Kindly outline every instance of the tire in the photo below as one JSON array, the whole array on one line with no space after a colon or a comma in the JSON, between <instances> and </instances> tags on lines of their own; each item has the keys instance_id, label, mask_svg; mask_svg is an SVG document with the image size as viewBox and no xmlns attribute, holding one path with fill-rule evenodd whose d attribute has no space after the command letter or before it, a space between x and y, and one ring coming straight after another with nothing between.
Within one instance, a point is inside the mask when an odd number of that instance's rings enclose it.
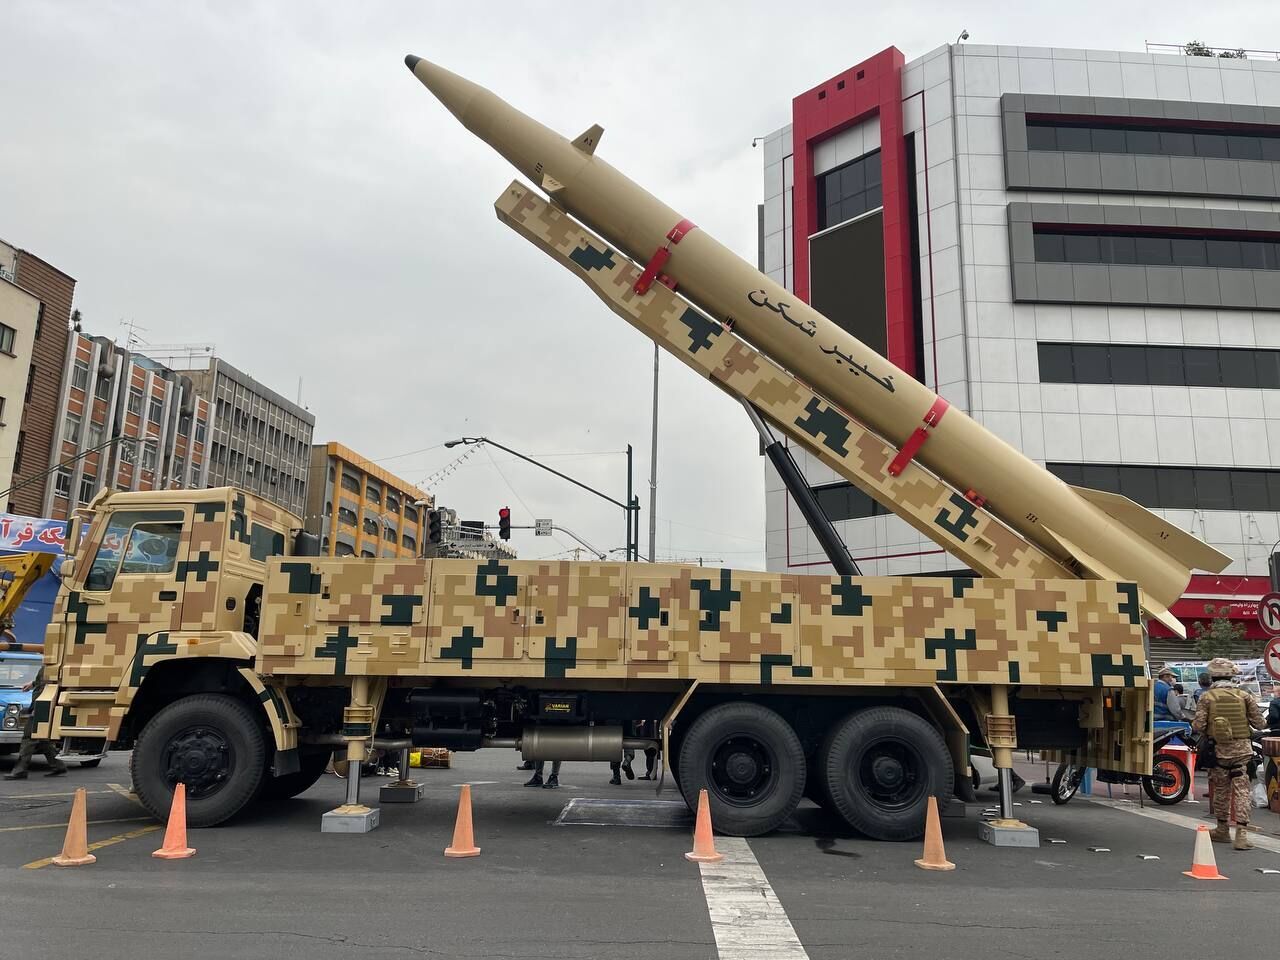
<instances>
[{"instance_id":1,"label":"tire","mask_svg":"<svg viewBox=\"0 0 1280 960\"><path fill-rule=\"evenodd\" d=\"M1158 754L1153 761L1153 774L1158 772L1172 778L1174 782L1166 786L1156 784L1152 777L1143 777L1141 782L1143 789L1152 801L1160 805L1174 805L1186 798L1191 785L1191 778L1187 766L1178 758L1171 756Z\"/></svg>"},{"instance_id":2,"label":"tire","mask_svg":"<svg viewBox=\"0 0 1280 960\"><path fill-rule=\"evenodd\" d=\"M181 778L187 785L187 822L196 827L216 825L235 815L257 795L265 772L265 745L261 729L254 714L240 701L228 695L202 694L182 698L159 711L141 731L131 758L131 773L136 792L146 809L163 822L168 817L175 785Z\"/></svg>"},{"instance_id":3,"label":"tire","mask_svg":"<svg viewBox=\"0 0 1280 960\"><path fill-rule=\"evenodd\" d=\"M1051 783L1051 799L1055 805L1064 805L1072 799L1078 790L1082 782L1085 769L1064 761L1058 766Z\"/></svg>"},{"instance_id":4,"label":"tire","mask_svg":"<svg viewBox=\"0 0 1280 960\"><path fill-rule=\"evenodd\" d=\"M85 769L92 769L97 767L100 765L102 758L96 758L91 760L81 761L79 764L80 768Z\"/></svg>"},{"instance_id":5,"label":"tire","mask_svg":"<svg viewBox=\"0 0 1280 960\"><path fill-rule=\"evenodd\" d=\"M827 734L820 753L826 792L830 805L850 826L872 839L898 841L919 838L924 832L929 796L933 796L944 802L952 796L954 787L954 766L941 734L929 723L912 712L896 707L875 707L850 714Z\"/></svg>"},{"instance_id":6,"label":"tire","mask_svg":"<svg viewBox=\"0 0 1280 960\"><path fill-rule=\"evenodd\" d=\"M296 797L312 787L324 774L333 752L326 750L317 752L303 752L300 757L300 769L296 772L275 777L264 771L260 797L265 801L281 801Z\"/></svg>"},{"instance_id":7,"label":"tire","mask_svg":"<svg viewBox=\"0 0 1280 960\"><path fill-rule=\"evenodd\" d=\"M714 706L695 720L685 735L679 753L679 786L690 809L696 811L700 789L707 789L713 825L721 833L733 836L756 836L775 830L793 813L805 790L806 766L802 745L789 724L773 710L751 702L734 702Z\"/></svg>"}]
</instances>

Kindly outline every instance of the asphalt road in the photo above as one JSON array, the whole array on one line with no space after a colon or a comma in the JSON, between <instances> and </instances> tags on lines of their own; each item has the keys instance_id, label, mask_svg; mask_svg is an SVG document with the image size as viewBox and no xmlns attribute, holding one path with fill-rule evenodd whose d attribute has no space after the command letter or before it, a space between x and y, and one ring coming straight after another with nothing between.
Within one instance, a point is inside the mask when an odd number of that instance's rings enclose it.
<instances>
[{"instance_id":1,"label":"asphalt road","mask_svg":"<svg viewBox=\"0 0 1280 960\"><path fill-rule=\"evenodd\" d=\"M759 864L803 951L770 948L736 953L722 942L734 932L713 929L708 898L725 896L682 856L691 846L686 811L656 800L652 785L637 780L612 788L605 765L565 764L560 791L524 789L514 753L492 751L455 757L454 769L414 771L427 785L426 799L414 805L383 806L381 828L366 836L320 834L320 815L342 801L343 782L328 776L302 798L253 811L227 826L190 831L196 858L164 863L151 857L163 834L128 794L127 755L112 755L97 769L0 785L0 880L5 896L0 958L259 958L297 951L310 960L361 958L713 958L717 957L914 958L1074 957L1132 949L1154 956L1223 956L1228 935L1250 952L1269 945L1268 920L1280 891L1280 876L1258 874L1255 867L1280 868L1280 838L1263 837L1275 849L1240 853L1215 847L1226 883L1186 879L1194 835L1186 826L1205 811L1203 805L1176 807L1174 824L1080 799L1061 809L1019 793L1019 813L1039 827L1044 844L1037 850L993 848L977 840L977 818L943 821L952 873L926 873L913 866L920 845L876 843L853 837L806 803L785 830L740 846ZM59 851L74 786L89 788L89 841L117 840L96 850L98 863L84 868L31 867ZM459 783L472 782L479 858L449 861L441 855L451 836ZM668 826L584 825L556 821L620 819ZM591 799L642 801L602 808ZM677 799L669 784L661 799Z\"/></svg>"}]
</instances>

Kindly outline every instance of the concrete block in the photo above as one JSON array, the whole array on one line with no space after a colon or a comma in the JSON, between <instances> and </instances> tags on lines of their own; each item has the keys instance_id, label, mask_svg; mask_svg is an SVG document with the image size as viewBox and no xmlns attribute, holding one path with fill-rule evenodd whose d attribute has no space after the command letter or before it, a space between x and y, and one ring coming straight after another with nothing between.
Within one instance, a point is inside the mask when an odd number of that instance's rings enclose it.
<instances>
[{"instance_id":1,"label":"concrete block","mask_svg":"<svg viewBox=\"0 0 1280 960\"><path fill-rule=\"evenodd\" d=\"M376 808L358 807L353 808L339 807L322 815L321 833L332 833L361 834L370 832L378 826L380 818L380 810Z\"/></svg>"},{"instance_id":2,"label":"concrete block","mask_svg":"<svg viewBox=\"0 0 1280 960\"><path fill-rule=\"evenodd\" d=\"M979 825L978 835L980 839L994 846L1007 847L1038 848L1040 845L1038 829L1024 824L1014 826L1004 823L984 820Z\"/></svg>"},{"instance_id":3,"label":"concrete block","mask_svg":"<svg viewBox=\"0 0 1280 960\"><path fill-rule=\"evenodd\" d=\"M412 803L423 799L426 785L412 781L386 783L379 789L379 801L383 803Z\"/></svg>"}]
</instances>

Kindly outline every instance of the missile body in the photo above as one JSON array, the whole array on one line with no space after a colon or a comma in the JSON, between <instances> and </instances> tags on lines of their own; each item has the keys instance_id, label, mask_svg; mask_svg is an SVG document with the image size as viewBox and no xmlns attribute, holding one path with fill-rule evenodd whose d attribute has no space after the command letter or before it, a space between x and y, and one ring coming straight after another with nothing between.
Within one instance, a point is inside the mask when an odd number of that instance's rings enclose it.
<instances>
[{"instance_id":1,"label":"missile body","mask_svg":"<svg viewBox=\"0 0 1280 960\"><path fill-rule=\"evenodd\" d=\"M522 113L488 90L421 58L408 56L405 64L465 127L496 150L566 211L630 258L657 271L688 300L748 340L828 399L835 409L814 409L810 423L827 443L839 443L841 410L861 422L963 492L967 491L1011 527L1055 556L1073 559L1094 576L1137 582L1149 612L1159 615L1183 593L1192 567L1217 571L1230 559L1125 498L1080 490L1067 485L866 346L594 154L602 130L594 125L573 142ZM964 525L963 511L939 521Z\"/></svg>"}]
</instances>

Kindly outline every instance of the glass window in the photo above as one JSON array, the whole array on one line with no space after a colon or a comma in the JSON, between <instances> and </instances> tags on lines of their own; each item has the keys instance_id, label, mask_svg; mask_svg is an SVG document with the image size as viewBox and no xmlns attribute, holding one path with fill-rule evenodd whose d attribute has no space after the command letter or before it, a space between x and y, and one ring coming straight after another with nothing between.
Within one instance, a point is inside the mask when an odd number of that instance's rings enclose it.
<instances>
[{"instance_id":1,"label":"glass window","mask_svg":"<svg viewBox=\"0 0 1280 960\"><path fill-rule=\"evenodd\" d=\"M1091 130L1092 148L1093 152L1110 153L1127 153L1126 135L1124 130L1112 127L1099 127Z\"/></svg>"},{"instance_id":2,"label":"glass window","mask_svg":"<svg viewBox=\"0 0 1280 960\"><path fill-rule=\"evenodd\" d=\"M1120 494L1142 505L1150 507L1158 504L1157 470L1153 467L1128 466L1120 468Z\"/></svg>"},{"instance_id":3,"label":"glass window","mask_svg":"<svg viewBox=\"0 0 1280 960\"><path fill-rule=\"evenodd\" d=\"M96 476L84 472L81 477L79 493L79 504L86 504L91 500L96 490L97 484L97 480Z\"/></svg>"},{"instance_id":4,"label":"glass window","mask_svg":"<svg viewBox=\"0 0 1280 960\"><path fill-rule=\"evenodd\" d=\"M1261 155L1261 159L1271 161L1280 161L1280 137L1267 136L1263 137L1259 137L1259 143Z\"/></svg>"},{"instance_id":5,"label":"glass window","mask_svg":"<svg viewBox=\"0 0 1280 960\"><path fill-rule=\"evenodd\" d=\"M137 415L141 415L143 394L139 388L131 387L128 394L128 403L127 408L129 413Z\"/></svg>"},{"instance_id":6,"label":"glass window","mask_svg":"<svg viewBox=\"0 0 1280 960\"><path fill-rule=\"evenodd\" d=\"M0 351L6 354L13 355L16 338L16 329L4 324L0 324Z\"/></svg>"},{"instance_id":7,"label":"glass window","mask_svg":"<svg viewBox=\"0 0 1280 960\"><path fill-rule=\"evenodd\" d=\"M1091 152L1092 148L1091 130L1086 127L1058 126L1057 133L1058 149L1067 152Z\"/></svg>"},{"instance_id":8,"label":"glass window","mask_svg":"<svg viewBox=\"0 0 1280 960\"><path fill-rule=\"evenodd\" d=\"M1229 156L1235 159L1250 160L1262 160L1263 156L1261 142L1257 136L1233 135L1226 137Z\"/></svg>"},{"instance_id":9,"label":"glass window","mask_svg":"<svg viewBox=\"0 0 1280 960\"><path fill-rule=\"evenodd\" d=\"M64 440L69 441L75 444L79 444L81 437L81 417L72 413L67 413L64 422Z\"/></svg>"},{"instance_id":10,"label":"glass window","mask_svg":"<svg viewBox=\"0 0 1280 960\"><path fill-rule=\"evenodd\" d=\"M85 579L85 590L102 591L111 589L118 575L169 573L174 568L182 531L182 513L173 511L122 511L112 515L101 543Z\"/></svg>"},{"instance_id":11,"label":"glass window","mask_svg":"<svg viewBox=\"0 0 1280 960\"><path fill-rule=\"evenodd\" d=\"M67 469L60 469L56 472L54 486L56 495L65 499L70 499L71 475Z\"/></svg>"},{"instance_id":12,"label":"glass window","mask_svg":"<svg viewBox=\"0 0 1280 960\"><path fill-rule=\"evenodd\" d=\"M1091 344L1076 344L1072 346L1076 383L1094 383L1098 384L1111 382L1108 349L1107 345Z\"/></svg>"},{"instance_id":13,"label":"glass window","mask_svg":"<svg viewBox=\"0 0 1280 960\"><path fill-rule=\"evenodd\" d=\"M87 388L89 371L87 362L77 359L73 364L72 386L83 391Z\"/></svg>"},{"instance_id":14,"label":"glass window","mask_svg":"<svg viewBox=\"0 0 1280 960\"><path fill-rule=\"evenodd\" d=\"M1081 477L1081 469L1079 464L1062 464L1048 463L1045 468L1065 482L1074 486L1080 485Z\"/></svg>"},{"instance_id":15,"label":"glass window","mask_svg":"<svg viewBox=\"0 0 1280 960\"><path fill-rule=\"evenodd\" d=\"M111 395L112 382L109 378L100 376L95 382L95 388L94 393L97 398L103 400L109 400Z\"/></svg>"},{"instance_id":16,"label":"glass window","mask_svg":"<svg viewBox=\"0 0 1280 960\"><path fill-rule=\"evenodd\" d=\"M1205 241L1198 238L1172 238L1170 242L1172 250L1173 264L1180 266L1203 266L1207 265Z\"/></svg>"},{"instance_id":17,"label":"glass window","mask_svg":"<svg viewBox=\"0 0 1280 960\"><path fill-rule=\"evenodd\" d=\"M1125 132L1127 148L1127 152L1136 154L1157 155L1162 154L1161 137L1159 131L1148 129L1130 129Z\"/></svg>"},{"instance_id":18,"label":"glass window","mask_svg":"<svg viewBox=\"0 0 1280 960\"><path fill-rule=\"evenodd\" d=\"M408 534L402 535L401 543L404 548L411 550L416 550L416 541L414 537Z\"/></svg>"},{"instance_id":19,"label":"glass window","mask_svg":"<svg viewBox=\"0 0 1280 960\"><path fill-rule=\"evenodd\" d=\"M121 463L132 465L136 463L137 455L137 440L134 438L123 438L119 446Z\"/></svg>"},{"instance_id":20,"label":"glass window","mask_svg":"<svg viewBox=\"0 0 1280 960\"><path fill-rule=\"evenodd\" d=\"M1232 508L1241 511L1265 511L1270 509L1266 475L1262 471L1234 470L1230 472Z\"/></svg>"},{"instance_id":21,"label":"glass window","mask_svg":"<svg viewBox=\"0 0 1280 960\"><path fill-rule=\"evenodd\" d=\"M141 466L144 471L155 471L157 463L157 447L154 441L147 441L142 444Z\"/></svg>"},{"instance_id":22,"label":"glass window","mask_svg":"<svg viewBox=\"0 0 1280 960\"><path fill-rule=\"evenodd\" d=\"M1238 268L1243 266L1240 241L1234 240L1208 239L1206 243L1208 265L1223 268Z\"/></svg>"},{"instance_id":23,"label":"glass window","mask_svg":"<svg viewBox=\"0 0 1280 960\"><path fill-rule=\"evenodd\" d=\"M417 523L418 519L418 515L416 507L411 504L407 504L404 508L404 519L409 523Z\"/></svg>"},{"instance_id":24,"label":"glass window","mask_svg":"<svg viewBox=\"0 0 1280 960\"><path fill-rule=\"evenodd\" d=\"M1081 469L1081 485L1088 488L1113 493L1120 493L1119 468L1113 465L1089 464L1082 464Z\"/></svg>"},{"instance_id":25,"label":"glass window","mask_svg":"<svg viewBox=\"0 0 1280 960\"><path fill-rule=\"evenodd\" d=\"M1175 347L1153 347L1148 348L1147 359L1149 382L1154 385L1186 385L1186 375L1183 360L1183 349Z\"/></svg>"},{"instance_id":26,"label":"glass window","mask_svg":"<svg viewBox=\"0 0 1280 960\"><path fill-rule=\"evenodd\" d=\"M1070 344L1039 343L1038 348L1039 371L1040 381L1046 383L1075 383L1072 361L1072 348Z\"/></svg>"},{"instance_id":27,"label":"glass window","mask_svg":"<svg viewBox=\"0 0 1280 960\"><path fill-rule=\"evenodd\" d=\"M1169 238L1146 236L1137 236L1135 239L1136 259L1138 263L1156 265L1167 265L1172 263L1172 252Z\"/></svg>"},{"instance_id":28,"label":"glass window","mask_svg":"<svg viewBox=\"0 0 1280 960\"><path fill-rule=\"evenodd\" d=\"M1028 122L1026 130L1029 150L1042 150L1053 151L1058 149L1056 131L1054 127L1044 124Z\"/></svg>"},{"instance_id":29,"label":"glass window","mask_svg":"<svg viewBox=\"0 0 1280 960\"><path fill-rule=\"evenodd\" d=\"M838 483L826 486L814 488L814 494L824 512L831 521L866 518L878 515L884 512L874 500L850 483Z\"/></svg>"},{"instance_id":30,"label":"glass window","mask_svg":"<svg viewBox=\"0 0 1280 960\"><path fill-rule=\"evenodd\" d=\"M865 167L863 162L859 160L849 164L840 170L840 195L845 198L864 191L866 187Z\"/></svg>"},{"instance_id":31,"label":"glass window","mask_svg":"<svg viewBox=\"0 0 1280 960\"><path fill-rule=\"evenodd\" d=\"M1224 349L1219 351L1219 360L1222 386L1246 388L1259 387L1257 365L1255 351L1239 349Z\"/></svg>"},{"instance_id":32,"label":"glass window","mask_svg":"<svg viewBox=\"0 0 1280 960\"><path fill-rule=\"evenodd\" d=\"M1184 348L1184 360L1187 386L1221 386L1221 370L1217 348Z\"/></svg>"},{"instance_id":33,"label":"glass window","mask_svg":"<svg viewBox=\"0 0 1280 960\"><path fill-rule=\"evenodd\" d=\"M1164 468L1157 471L1157 486L1160 506L1164 508L1177 509L1194 509L1197 505L1193 469Z\"/></svg>"},{"instance_id":34,"label":"glass window","mask_svg":"<svg viewBox=\"0 0 1280 960\"><path fill-rule=\"evenodd\" d=\"M1268 509L1273 511L1280 510L1280 471L1267 471L1267 480L1269 505Z\"/></svg>"},{"instance_id":35,"label":"glass window","mask_svg":"<svg viewBox=\"0 0 1280 960\"><path fill-rule=\"evenodd\" d=\"M1135 238L1131 236L1115 236L1103 235L1100 240L1101 258L1103 262L1119 264L1132 264L1137 263Z\"/></svg>"},{"instance_id":36,"label":"glass window","mask_svg":"<svg viewBox=\"0 0 1280 960\"><path fill-rule=\"evenodd\" d=\"M197 422L195 431L194 440L195 443L203 443L205 439L206 426L205 421L201 420Z\"/></svg>"},{"instance_id":37,"label":"glass window","mask_svg":"<svg viewBox=\"0 0 1280 960\"><path fill-rule=\"evenodd\" d=\"M1173 131L1161 131L1160 135L1161 145L1159 153L1166 155L1185 156L1195 156L1195 142L1193 133Z\"/></svg>"},{"instance_id":38,"label":"glass window","mask_svg":"<svg viewBox=\"0 0 1280 960\"><path fill-rule=\"evenodd\" d=\"M103 443L104 429L104 425L96 422L92 422L88 425L87 438L87 446L91 449L99 447Z\"/></svg>"},{"instance_id":39,"label":"glass window","mask_svg":"<svg viewBox=\"0 0 1280 960\"><path fill-rule=\"evenodd\" d=\"M1258 386L1271 389L1280 389L1280 351L1261 351L1255 351L1255 358L1257 370Z\"/></svg>"},{"instance_id":40,"label":"glass window","mask_svg":"<svg viewBox=\"0 0 1280 960\"><path fill-rule=\"evenodd\" d=\"M1263 241L1239 241L1240 259L1240 267L1255 269L1263 269L1267 268L1266 257L1266 245Z\"/></svg>"},{"instance_id":41,"label":"glass window","mask_svg":"<svg viewBox=\"0 0 1280 960\"><path fill-rule=\"evenodd\" d=\"M1148 384L1147 357L1147 349L1141 346L1127 345L1112 345L1110 349L1110 358L1112 382L1119 384Z\"/></svg>"},{"instance_id":42,"label":"glass window","mask_svg":"<svg viewBox=\"0 0 1280 960\"><path fill-rule=\"evenodd\" d=\"M1195 133L1195 155L1203 157L1225 158L1229 156L1226 137L1220 134L1206 133Z\"/></svg>"},{"instance_id":43,"label":"glass window","mask_svg":"<svg viewBox=\"0 0 1280 960\"><path fill-rule=\"evenodd\" d=\"M1064 251L1066 261L1072 263L1095 263L1100 262L1100 245L1098 235L1067 233L1064 237Z\"/></svg>"},{"instance_id":44,"label":"glass window","mask_svg":"<svg viewBox=\"0 0 1280 960\"><path fill-rule=\"evenodd\" d=\"M1194 476L1196 503L1192 505L1204 509L1231 509L1231 471L1212 469L1194 469Z\"/></svg>"},{"instance_id":45,"label":"glass window","mask_svg":"<svg viewBox=\"0 0 1280 960\"><path fill-rule=\"evenodd\" d=\"M1061 234L1051 233L1042 233L1036 232L1034 236L1034 254L1037 262L1061 262L1065 261L1064 244L1064 239Z\"/></svg>"}]
</instances>

